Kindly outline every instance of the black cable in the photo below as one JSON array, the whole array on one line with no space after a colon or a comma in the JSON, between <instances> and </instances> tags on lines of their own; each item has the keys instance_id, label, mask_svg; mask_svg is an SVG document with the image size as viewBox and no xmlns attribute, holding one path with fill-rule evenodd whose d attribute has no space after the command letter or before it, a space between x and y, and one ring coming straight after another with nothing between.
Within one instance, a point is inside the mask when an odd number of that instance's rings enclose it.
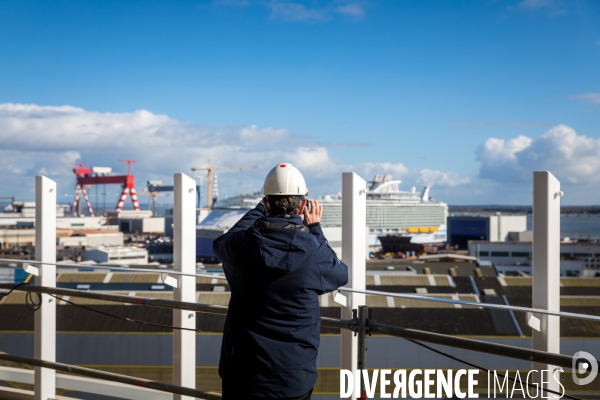
<instances>
[{"instance_id":1,"label":"black cable","mask_svg":"<svg viewBox=\"0 0 600 400\"><path fill-rule=\"evenodd\" d=\"M28 309L34 312L39 310L41 306L41 294L36 292L38 300L36 303L31 296L32 292L28 291L25 297L25 302ZM8 292L0 294L0 300L5 297L9 295L14 291L20 287L28 284L28 282L22 282L12 287Z\"/></svg>"},{"instance_id":2,"label":"black cable","mask_svg":"<svg viewBox=\"0 0 600 400\"><path fill-rule=\"evenodd\" d=\"M36 303L31 296L34 292L28 291L25 297L25 301L26 305L29 310L34 312L38 311L41 307L42 302L42 298L40 293L36 292L35 293L38 299L38 302Z\"/></svg>"},{"instance_id":3,"label":"black cable","mask_svg":"<svg viewBox=\"0 0 600 400\"><path fill-rule=\"evenodd\" d=\"M205 332L203 331L191 328L178 327L148 322L120 316L91 308L78 304L72 302L63 298L59 298L51 294L49 295L53 297L58 300L61 300L67 303L84 309L93 312L97 313L114 318L124 320L129 322L158 327L171 329L184 330L198 332Z\"/></svg>"},{"instance_id":4,"label":"black cable","mask_svg":"<svg viewBox=\"0 0 600 400\"><path fill-rule=\"evenodd\" d=\"M0 295L0 300L5 297L9 295L15 290L20 287L27 284L26 282L21 282L23 283L20 283L11 288L8 292L1 294Z\"/></svg>"},{"instance_id":5,"label":"black cable","mask_svg":"<svg viewBox=\"0 0 600 400\"><path fill-rule=\"evenodd\" d=\"M403 338L406 340L413 343L423 347L429 350L441 355L470 366L487 372L491 372L491 371L483 367L474 364L431 347L420 342L411 339ZM583 399L576 397L565 394L567 393L562 394L558 392L540 386L540 389L552 394L563 395L563 398L566 398L576 400L583 400ZM527 382L525 384L528 386L538 388L534 385ZM507 375L507 378L513 381L517 380ZM506 377L501 374L497 374L502 378ZM521 380L521 384L523 383Z\"/></svg>"},{"instance_id":6,"label":"black cable","mask_svg":"<svg viewBox=\"0 0 600 400\"><path fill-rule=\"evenodd\" d=\"M203 331L191 328L176 327L169 325L158 324L120 316L93 309L85 306L74 303L63 298L59 298L54 295L48 294L57 300L61 300L78 307L107 316L123 320L134 323L170 329L174 329L198 332L203 332ZM25 302L28 309L34 312L38 311L41 307L41 293L28 291L25 297ZM22 282L11 288L8 292L0 294L0 300L9 295L15 290L24 285L29 284L26 282ZM33 293L37 294L38 302L34 301L31 295Z\"/></svg>"}]
</instances>

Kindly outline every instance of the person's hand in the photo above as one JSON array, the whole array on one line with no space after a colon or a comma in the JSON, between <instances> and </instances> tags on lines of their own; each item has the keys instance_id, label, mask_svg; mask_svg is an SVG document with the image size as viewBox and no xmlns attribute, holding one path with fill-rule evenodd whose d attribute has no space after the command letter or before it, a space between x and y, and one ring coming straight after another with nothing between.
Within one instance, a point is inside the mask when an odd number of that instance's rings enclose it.
<instances>
[{"instance_id":1,"label":"person's hand","mask_svg":"<svg viewBox=\"0 0 600 400\"><path fill-rule=\"evenodd\" d=\"M311 224L320 222L322 214L322 206L315 200L309 200L310 204L310 212L307 206L305 206L303 212L304 218L303 223L307 226Z\"/></svg>"}]
</instances>

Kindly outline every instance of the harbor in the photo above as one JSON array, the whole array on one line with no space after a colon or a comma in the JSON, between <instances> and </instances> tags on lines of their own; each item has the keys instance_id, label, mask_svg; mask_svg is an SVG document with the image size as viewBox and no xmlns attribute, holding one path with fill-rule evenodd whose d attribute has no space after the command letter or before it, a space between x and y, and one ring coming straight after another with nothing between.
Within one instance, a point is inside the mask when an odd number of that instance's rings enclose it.
<instances>
[{"instance_id":1,"label":"harbor","mask_svg":"<svg viewBox=\"0 0 600 400\"><path fill-rule=\"evenodd\" d=\"M0 335L0 400L229 400L540 399L599 400L600 396L600 100L597 69L600 64L600 5L597 1L523 0L440 2L355 0L246 0L97 2L66 0L59 2L0 1Z\"/></svg>"},{"instance_id":2,"label":"harbor","mask_svg":"<svg viewBox=\"0 0 600 400\"><path fill-rule=\"evenodd\" d=\"M364 271L365 290L388 295L366 294L365 302L381 324L473 338L520 347L531 347L532 328L524 312L490 310L476 305L495 304L511 307L530 307L532 299L532 236L530 215L502 212L451 213L446 203L431 199L428 188L420 192L399 190L400 182L379 175L367 184L365 204ZM56 205L56 288L173 301L175 288L167 283L166 273L175 270L173 233L175 212L167 207L163 217L142 209L106 211L102 216L77 216L78 208L77 203L71 207ZM91 367L95 370L166 381L172 380L169 329L170 312L159 312L96 300L79 300L67 297L57 304L57 357L67 363ZM211 209L194 207L196 260L194 293L197 304L225 307L229 304L230 288L223 276L219 261L212 252L212 241L229 229L262 199L254 193L214 201ZM577 237L562 236L560 254L560 310L577 314L597 315L600 305L600 277L600 245L590 232ZM20 267L24 261L35 260L35 203L20 204L15 199L0 220L12 224L3 226L3 237L0 267L2 283L21 283L30 273ZM220 381L217 375L218 351L224 315L207 316L196 320L195 345L199 362L196 366L198 389L209 392L219 392ZM401 344L402 339L375 335L369 345L370 362L382 368L419 368L426 358L440 368L455 368L455 363L442 356L426 356L418 346ZM2 317L13 322L0 332L0 342L13 353L30 357L32 353L33 317L24 294L14 293L2 298L0 309ZM323 350L318 362L319 377L314 391L317 399L334 398L327 394L337 390L336 368L341 342L335 329L323 327ZM561 324L561 345L563 349L579 348L584 337L588 352L600 351L599 330L564 320ZM343 258L341 209L343 197L324 196L320 199L331 216L323 221L323 229L332 248ZM597 215L561 214L560 218L569 233L594 225ZM319 298L322 317L342 318L342 308L331 296L325 295ZM488 356L487 361L497 368L526 371L528 362ZM73 357L67 344L74 341L95 351ZM478 356L467 350L454 350L452 355L468 362L479 362ZM101 399L80 389L62 392L70 398ZM162 351L151 355L140 350L151 344ZM419 300L419 296L454 302L450 304ZM118 351L100 351L108 339ZM134 326L128 321L153 321L151 326ZM29 378L23 377L16 387L28 389ZM396 225L377 225L377 221L401 221ZM586 221L578 227L574 219ZM77 308L83 304L91 310Z\"/></svg>"}]
</instances>

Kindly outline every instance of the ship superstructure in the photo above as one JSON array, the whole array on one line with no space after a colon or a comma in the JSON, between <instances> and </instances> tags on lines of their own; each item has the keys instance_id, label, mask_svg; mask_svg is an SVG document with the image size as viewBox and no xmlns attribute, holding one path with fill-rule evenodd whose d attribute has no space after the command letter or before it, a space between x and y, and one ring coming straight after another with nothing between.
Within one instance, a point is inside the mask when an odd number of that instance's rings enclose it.
<instances>
[{"instance_id":1,"label":"ship superstructure","mask_svg":"<svg viewBox=\"0 0 600 400\"><path fill-rule=\"evenodd\" d=\"M389 235L408 237L410 242L427 245L442 244L446 242L446 221L448 214L448 207L446 203L434 200L429 196L430 188L426 185L419 194L414 187L409 191L400 190L401 181L393 179L392 175L376 175L373 180L367 183L367 226L370 232L369 237L369 246L373 248L381 247L381 243L378 237ZM254 193L221 200L215 205L208 217L201 222L199 227L215 227L228 229L249 209L254 208L261 199L260 193ZM324 227L341 227L342 215L342 207L341 194L321 196L318 200L323 207L323 216L321 222Z\"/></svg>"},{"instance_id":2,"label":"ship superstructure","mask_svg":"<svg viewBox=\"0 0 600 400\"><path fill-rule=\"evenodd\" d=\"M433 200L429 195L429 186L425 186L420 194L413 186L411 191L400 191L401 180L393 180L392 175L383 175L377 174L373 180L367 183L367 225L371 233L378 234L390 234L399 233L413 236L412 243L431 243L444 242L446 238L446 221L448 214L448 207L446 203ZM319 200L323 207L323 213L322 224L326 226L341 226L342 214L341 195L324 195Z\"/></svg>"}]
</instances>

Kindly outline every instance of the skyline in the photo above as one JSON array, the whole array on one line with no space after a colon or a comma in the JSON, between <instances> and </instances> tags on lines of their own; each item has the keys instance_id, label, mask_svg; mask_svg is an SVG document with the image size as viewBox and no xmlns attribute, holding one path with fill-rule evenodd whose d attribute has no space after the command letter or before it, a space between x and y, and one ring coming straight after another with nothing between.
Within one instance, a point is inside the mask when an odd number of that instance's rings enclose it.
<instances>
[{"instance_id":1,"label":"skyline","mask_svg":"<svg viewBox=\"0 0 600 400\"><path fill-rule=\"evenodd\" d=\"M14 195L23 200L33 199L33 176L42 172L59 183L59 197L74 193L73 162L112 167L115 172L127 171L117 160L133 157L138 193L150 178L171 184L173 172L187 172L211 159L214 165L259 165L259 169L218 174L221 197L258 190L267 171L278 162L292 162L306 175L311 197L341 191L341 172L353 170L369 181L375 173L390 173L403 181L402 190L431 185L434 198L452 204L530 204L532 170L550 170L562 183L564 205L599 205L600 187L600 29L600 4L587 1L562 2L549 0L454 2L310 1L305 2L224 0L205 2L93 2L27 3L0 1L0 54L5 54L0 69L0 196Z\"/></svg>"}]
</instances>

